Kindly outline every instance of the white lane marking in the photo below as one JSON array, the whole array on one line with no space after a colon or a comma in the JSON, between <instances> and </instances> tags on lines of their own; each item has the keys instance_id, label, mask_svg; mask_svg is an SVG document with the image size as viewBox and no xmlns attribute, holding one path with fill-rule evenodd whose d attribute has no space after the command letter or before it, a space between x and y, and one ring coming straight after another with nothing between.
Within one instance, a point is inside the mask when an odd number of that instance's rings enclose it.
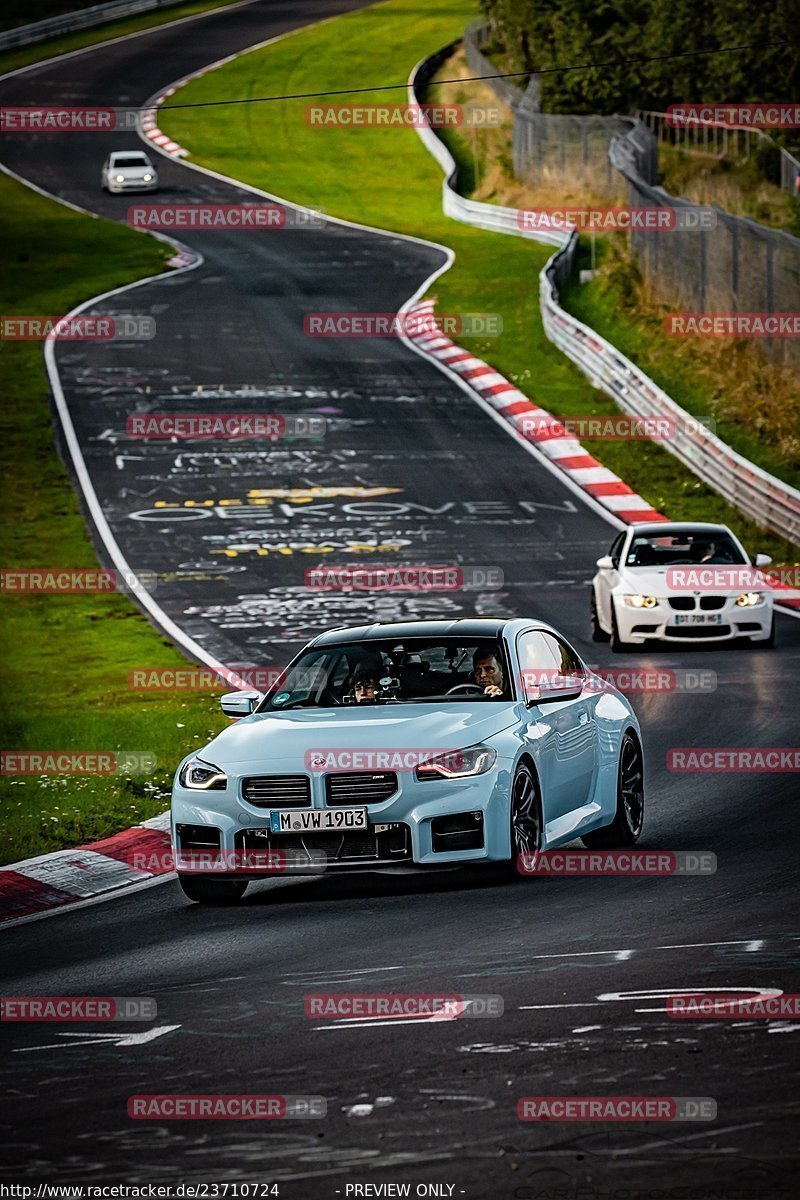
<instances>
[{"instance_id":1,"label":"white lane marking","mask_svg":"<svg viewBox=\"0 0 800 1200\"><path fill-rule=\"evenodd\" d=\"M18 1053L31 1052L97 1044L111 1045L122 1047L145 1044L182 1027L178 1024L159 1027L139 1033L104 1033L70 1032L58 1033L59 1037L67 1039L80 1039L73 1041L67 1041L46 1045L17 1048L11 1052Z\"/></svg>"},{"instance_id":2,"label":"white lane marking","mask_svg":"<svg viewBox=\"0 0 800 1200\"><path fill-rule=\"evenodd\" d=\"M757 952L764 948L764 941L756 939L745 944L744 948L745 952Z\"/></svg>"},{"instance_id":3,"label":"white lane marking","mask_svg":"<svg viewBox=\"0 0 800 1200\"><path fill-rule=\"evenodd\" d=\"M601 1006L597 1000L590 1002L583 1002L573 1003L519 1006L519 1011L559 1009L594 1007Z\"/></svg>"},{"instance_id":4,"label":"white lane marking","mask_svg":"<svg viewBox=\"0 0 800 1200\"><path fill-rule=\"evenodd\" d=\"M628 961L633 955L636 952L632 950L622 950L615 952L614 957L616 961Z\"/></svg>"},{"instance_id":5,"label":"white lane marking","mask_svg":"<svg viewBox=\"0 0 800 1200\"><path fill-rule=\"evenodd\" d=\"M587 1025L589 1026L577 1027L570 1031L574 1034L579 1034L586 1033L592 1031L600 1030L604 1027L600 1025Z\"/></svg>"}]
</instances>

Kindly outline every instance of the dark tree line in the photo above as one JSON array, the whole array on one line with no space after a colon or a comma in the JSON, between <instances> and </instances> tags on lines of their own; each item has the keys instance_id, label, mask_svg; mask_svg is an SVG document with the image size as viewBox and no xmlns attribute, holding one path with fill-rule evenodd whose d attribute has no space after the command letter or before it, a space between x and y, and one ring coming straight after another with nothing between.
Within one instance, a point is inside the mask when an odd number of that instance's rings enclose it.
<instances>
[{"instance_id":1,"label":"dark tree line","mask_svg":"<svg viewBox=\"0 0 800 1200\"><path fill-rule=\"evenodd\" d=\"M541 76L543 106L546 111L569 113L628 113L637 107L662 111L670 104L685 101L775 101L800 103L800 0L604 0L481 0L481 6L492 28L492 49L501 54L511 70L530 71L574 64L610 62L614 65ZM622 60L734 46L744 43L759 43L751 50L624 65Z\"/></svg>"}]
</instances>

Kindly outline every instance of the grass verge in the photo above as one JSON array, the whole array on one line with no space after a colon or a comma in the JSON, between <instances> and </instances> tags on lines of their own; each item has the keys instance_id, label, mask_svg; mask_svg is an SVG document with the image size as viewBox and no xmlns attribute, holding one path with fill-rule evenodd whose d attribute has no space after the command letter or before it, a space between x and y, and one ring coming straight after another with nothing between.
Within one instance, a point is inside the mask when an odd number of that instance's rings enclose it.
<instances>
[{"instance_id":1,"label":"grass verge","mask_svg":"<svg viewBox=\"0 0 800 1200\"><path fill-rule=\"evenodd\" d=\"M241 114L221 108L161 110L160 125L190 150L195 160L225 174L335 215L447 243L457 254L455 265L436 284L440 312L499 312L504 320L500 337L464 342L516 382L530 397L558 416L612 415L619 410L599 392L545 339L538 310L538 273L551 251L520 239L474 229L443 217L441 206L441 170L410 128L310 124L307 112L313 102L307 99L248 106ZM198 79L181 92L181 103L221 100L226 96L252 94L268 76L272 94L346 89L354 78L401 83L417 60L457 37L475 13L465 0L444 0L433 10L422 14L412 0L392 0L301 32L240 58ZM757 529L656 444L586 443L593 453L658 508L679 519L721 520L733 526L751 549L763 549L781 562L794 555L790 547ZM450 143L461 163L474 163L473 149L461 136L451 134ZM369 103L403 102L402 91L370 94ZM462 83L442 88L441 97L457 103Z\"/></svg>"},{"instance_id":2,"label":"grass verge","mask_svg":"<svg viewBox=\"0 0 800 1200\"><path fill-rule=\"evenodd\" d=\"M108 835L165 809L173 768L186 751L226 724L212 695L134 692L128 688L128 672L140 666L185 667L185 661L123 594L27 596L0 594L4 705L0 723L0 744L4 749L146 751L156 756L157 768L153 775L0 777L0 862L8 862ZM5 568L43 567L94 568L97 562L69 475L54 450L49 391L40 342L0 342L0 384L5 401L0 412L1 499L6 518L0 533L0 563ZM7 231L9 248L0 293L3 314L63 314L86 298L162 270L169 251L161 244L116 224L75 213L0 175L0 217Z\"/></svg>"}]
</instances>

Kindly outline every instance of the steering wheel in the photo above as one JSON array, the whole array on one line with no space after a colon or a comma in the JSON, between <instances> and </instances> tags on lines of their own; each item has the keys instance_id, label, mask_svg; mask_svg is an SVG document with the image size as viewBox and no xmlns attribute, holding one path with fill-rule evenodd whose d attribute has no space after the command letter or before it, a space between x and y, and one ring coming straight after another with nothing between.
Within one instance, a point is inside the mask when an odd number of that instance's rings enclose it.
<instances>
[{"instance_id":1,"label":"steering wheel","mask_svg":"<svg viewBox=\"0 0 800 1200\"><path fill-rule=\"evenodd\" d=\"M484 689L482 686L475 683L466 682L454 686L445 693L448 696L464 691L475 692L482 694L484 694Z\"/></svg>"}]
</instances>

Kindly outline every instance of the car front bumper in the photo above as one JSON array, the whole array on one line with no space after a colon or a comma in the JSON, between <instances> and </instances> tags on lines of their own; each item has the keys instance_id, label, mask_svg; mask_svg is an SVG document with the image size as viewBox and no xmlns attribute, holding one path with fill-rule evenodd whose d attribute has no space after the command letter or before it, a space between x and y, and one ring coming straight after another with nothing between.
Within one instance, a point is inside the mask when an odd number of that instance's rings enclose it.
<instances>
[{"instance_id":1,"label":"car front bumper","mask_svg":"<svg viewBox=\"0 0 800 1200\"><path fill-rule=\"evenodd\" d=\"M138 193L143 193L156 191L159 185L157 179L149 183L139 180L133 180L120 183L113 181L109 181L107 185L108 191L113 194Z\"/></svg>"},{"instance_id":2,"label":"car front bumper","mask_svg":"<svg viewBox=\"0 0 800 1200\"><path fill-rule=\"evenodd\" d=\"M770 634L773 617L773 607L769 600L752 607L738 607L734 597L726 598L723 606L715 611L679 611L672 608L668 600L662 599L652 608L632 608L626 605L622 597L616 596L614 602L618 633L622 641L637 644L653 639L678 644L720 642L744 637L756 641L766 640ZM717 623L696 622L677 618L708 617L718 618Z\"/></svg>"},{"instance_id":3,"label":"car front bumper","mask_svg":"<svg viewBox=\"0 0 800 1200\"><path fill-rule=\"evenodd\" d=\"M511 764L498 759L491 770L474 778L418 782L411 771L399 772L397 791L386 801L366 806L355 801L349 807L367 807L367 831L293 833L271 834L269 811L298 811L293 807L259 808L241 797L241 779L229 778L226 790L202 792L187 789L176 782L172 797L171 824L173 848L179 859L189 853L198 855L196 870L203 868L202 846L213 861L218 850L220 864L235 863L234 873L253 878L263 875L263 870L248 871L249 851L284 852L287 872L296 874L372 869L426 867L509 860L510 852L509 807ZM323 782L313 779L311 808L326 810Z\"/></svg>"}]
</instances>

